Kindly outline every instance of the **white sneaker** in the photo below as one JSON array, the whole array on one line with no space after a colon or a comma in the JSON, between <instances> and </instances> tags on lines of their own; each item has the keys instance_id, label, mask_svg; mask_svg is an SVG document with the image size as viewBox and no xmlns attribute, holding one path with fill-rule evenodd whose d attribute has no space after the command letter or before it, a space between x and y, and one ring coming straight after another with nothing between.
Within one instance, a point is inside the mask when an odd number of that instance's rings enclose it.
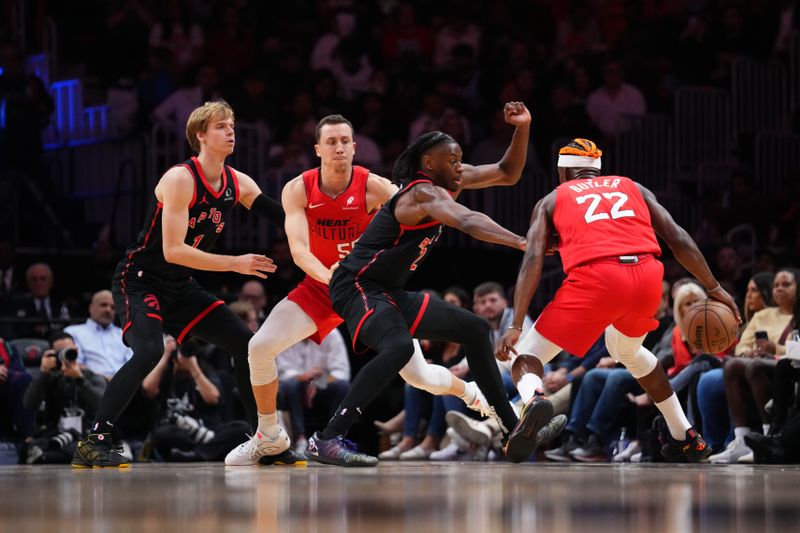
<instances>
[{"instance_id":1,"label":"white sneaker","mask_svg":"<svg viewBox=\"0 0 800 533\"><path fill-rule=\"evenodd\" d=\"M451 461L458 460L463 453L455 442L451 442L448 446L440 450L435 451L430 454L429 459L432 461Z\"/></svg>"},{"instance_id":2,"label":"white sneaker","mask_svg":"<svg viewBox=\"0 0 800 533\"><path fill-rule=\"evenodd\" d=\"M737 459L737 463L740 464L753 464L754 462L754 453L751 448L750 452L743 455Z\"/></svg>"},{"instance_id":3,"label":"white sneaker","mask_svg":"<svg viewBox=\"0 0 800 533\"><path fill-rule=\"evenodd\" d=\"M451 428L447 428L446 434L450 439L450 444L440 450L432 452L428 459L434 461L450 461L459 460L468 450L471 445L461 437Z\"/></svg>"},{"instance_id":4,"label":"white sneaker","mask_svg":"<svg viewBox=\"0 0 800 533\"><path fill-rule=\"evenodd\" d=\"M418 445L413 448L404 452L399 455L399 461L417 461L428 460L433 452L432 450L426 449L419 445Z\"/></svg>"},{"instance_id":5,"label":"white sneaker","mask_svg":"<svg viewBox=\"0 0 800 533\"><path fill-rule=\"evenodd\" d=\"M453 429L457 434L467 441L476 445L488 448L492 438L493 433L488 424L474 420L460 412L456 411L450 411L446 413L445 418L447 425Z\"/></svg>"},{"instance_id":6,"label":"white sneaker","mask_svg":"<svg viewBox=\"0 0 800 533\"><path fill-rule=\"evenodd\" d=\"M399 460L400 456L405 450L400 449L399 445L396 445L378 454L378 459L384 461L395 461Z\"/></svg>"},{"instance_id":7,"label":"white sneaker","mask_svg":"<svg viewBox=\"0 0 800 533\"><path fill-rule=\"evenodd\" d=\"M632 456L636 454L641 452L641 447L638 440L630 441L626 448L612 457L612 462L627 462L631 461Z\"/></svg>"},{"instance_id":8,"label":"white sneaker","mask_svg":"<svg viewBox=\"0 0 800 533\"><path fill-rule=\"evenodd\" d=\"M753 451L745 443L743 437L737 437L730 442L724 451L709 457L709 462L717 464L733 464L738 462L740 458L745 457L749 454L752 458Z\"/></svg>"},{"instance_id":9,"label":"white sneaker","mask_svg":"<svg viewBox=\"0 0 800 533\"><path fill-rule=\"evenodd\" d=\"M272 439L259 431L253 436L227 454L225 461L225 466L254 466L259 464L259 459L264 456L277 455L290 449L290 440L284 429L279 427L279 431Z\"/></svg>"},{"instance_id":10,"label":"white sneaker","mask_svg":"<svg viewBox=\"0 0 800 533\"><path fill-rule=\"evenodd\" d=\"M470 396L474 396L474 400L466 404L469 409L479 413L480 415L496 422L499 427L501 425L500 420L494 408L489 403L475 382L466 382L465 387L469 393L471 392ZM515 407L511 404L513 409Z\"/></svg>"}]
</instances>

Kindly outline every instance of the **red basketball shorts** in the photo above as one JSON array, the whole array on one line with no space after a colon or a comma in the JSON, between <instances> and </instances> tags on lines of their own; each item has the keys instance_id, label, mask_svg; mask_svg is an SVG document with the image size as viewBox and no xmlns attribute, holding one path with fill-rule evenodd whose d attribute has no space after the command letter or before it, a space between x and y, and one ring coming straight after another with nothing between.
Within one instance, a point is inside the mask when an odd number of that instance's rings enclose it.
<instances>
[{"instance_id":1,"label":"red basketball shorts","mask_svg":"<svg viewBox=\"0 0 800 533\"><path fill-rule=\"evenodd\" d=\"M535 324L536 330L547 339L574 355L582 357L611 324L624 335L634 338L642 336L658 327L658 322L655 318L661 301L663 272L663 264L651 255L640 255L638 263L624 264L617 258L601 259L572 268L550 304L546 306Z\"/></svg>"},{"instance_id":2,"label":"red basketball shorts","mask_svg":"<svg viewBox=\"0 0 800 533\"><path fill-rule=\"evenodd\" d=\"M317 331L308 338L319 344L335 328L344 321L332 308L328 286L310 277L306 276L288 295L287 299L297 304L316 324Z\"/></svg>"}]
</instances>

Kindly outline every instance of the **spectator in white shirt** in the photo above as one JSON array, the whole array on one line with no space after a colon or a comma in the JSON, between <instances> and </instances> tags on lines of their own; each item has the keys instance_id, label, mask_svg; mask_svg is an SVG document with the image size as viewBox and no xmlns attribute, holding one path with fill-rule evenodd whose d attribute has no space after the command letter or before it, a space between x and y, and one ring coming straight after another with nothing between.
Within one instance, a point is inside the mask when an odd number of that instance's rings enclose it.
<instances>
[{"instance_id":1,"label":"spectator in white shirt","mask_svg":"<svg viewBox=\"0 0 800 533\"><path fill-rule=\"evenodd\" d=\"M111 291L103 290L94 294L89 307L90 318L83 324L71 325L64 330L74 338L79 351L78 362L92 371L109 379L132 357L132 351L122 342L122 330L113 324L114 312L114 304Z\"/></svg>"},{"instance_id":2,"label":"spectator in white shirt","mask_svg":"<svg viewBox=\"0 0 800 533\"><path fill-rule=\"evenodd\" d=\"M603 70L604 85L591 93L586 104L586 111L594 124L603 134L608 141L612 140L620 133L626 130L630 126L624 121L624 116L643 116L646 111L646 102L640 90L632 85L624 82L622 65L618 61L612 60L606 63Z\"/></svg>"},{"instance_id":3,"label":"spectator in white shirt","mask_svg":"<svg viewBox=\"0 0 800 533\"><path fill-rule=\"evenodd\" d=\"M279 408L288 411L296 450L304 450L307 444L306 433L306 416L316 411L320 414L316 417L319 427L307 429L311 432L322 429L346 395L350 387L350 367L347 350L341 333L335 328L319 345L307 339L292 346L279 354L276 359L279 381Z\"/></svg>"},{"instance_id":4,"label":"spectator in white shirt","mask_svg":"<svg viewBox=\"0 0 800 533\"><path fill-rule=\"evenodd\" d=\"M216 67L209 65L201 67L198 72L195 86L179 89L170 95L153 110L152 115L153 121L170 129L174 132L176 139L184 139L185 126L192 111L205 102L218 100L220 96L218 91L219 81L219 75Z\"/></svg>"}]
</instances>

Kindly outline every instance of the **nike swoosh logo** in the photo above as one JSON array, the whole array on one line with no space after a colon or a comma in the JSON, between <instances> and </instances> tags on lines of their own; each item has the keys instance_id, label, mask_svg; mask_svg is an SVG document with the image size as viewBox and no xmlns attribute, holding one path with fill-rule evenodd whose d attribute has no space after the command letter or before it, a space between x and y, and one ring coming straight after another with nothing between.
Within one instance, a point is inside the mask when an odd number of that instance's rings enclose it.
<instances>
[{"instance_id":1,"label":"nike swoosh logo","mask_svg":"<svg viewBox=\"0 0 800 533\"><path fill-rule=\"evenodd\" d=\"M314 209L316 208L324 205L324 203L321 203L317 204L311 204L309 205L309 209Z\"/></svg>"}]
</instances>

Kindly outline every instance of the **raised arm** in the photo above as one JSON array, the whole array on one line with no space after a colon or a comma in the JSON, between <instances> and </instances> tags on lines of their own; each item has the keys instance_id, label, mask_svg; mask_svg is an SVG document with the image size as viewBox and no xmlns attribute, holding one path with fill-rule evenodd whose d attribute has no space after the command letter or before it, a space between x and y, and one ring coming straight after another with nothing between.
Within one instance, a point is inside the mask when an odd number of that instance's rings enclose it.
<instances>
[{"instance_id":1,"label":"raised arm","mask_svg":"<svg viewBox=\"0 0 800 533\"><path fill-rule=\"evenodd\" d=\"M705 288L709 296L729 306L741 324L741 318L738 308L730 294L725 291L711 272L706 261L695 242L687 232L675 222L671 215L657 200L654 194L645 187L637 183L650 212L651 223L656 234L665 241L680 264L694 276Z\"/></svg>"},{"instance_id":2,"label":"raised arm","mask_svg":"<svg viewBox=\"0 0 800 533\"><path fill-rule=\"evenodd\" d=\"M268 220L280 228L283 228L285 220L285 213L280 203L274 199L262 193L261 189L255 181L248 175L237 171L237 175L239 186L239 202L246 208L252 212Z\"/></svg>"},{"instance_id":3,"label":"raised arm","mask_svg":"<svg viewBox=\"0 0 800 533\"><path fill-rule=\"evenodd\" d=\"M533 211L531 226L527 234L527 246L516 282L514 297L514 319L508 330L504 333L498 344L496 357L504 362L509 359L509 351L515 352L514 347L522 332L523 321L527 315L527 310L540 282L544 259L548 244L548 240L553 230L552 217L557 193L553 191L537 203Z\"/></svg>"},{"instance_id":4,"label":"raised arm","mask_svg":"<svg viewBox=\"0 0 800 533\"><path fill-rule=\"evenodd\" d=\"M240 256L230 256L204 252L185 243L188 228L189 208L194 189L194 179L185 167L172 167L162 178L156 188L156 197L162 205L162 237L164 258L168 262L199 270L216 271L233 271L266 279L266 272L275 272L275 267L271 260L263 255L247 254Z\"/></svg>"},{"instance_id":5,"label":"raised arm","mask_svg":"<svg viewBox=\"0 0 800 533\"><path fill-rule=\"evenodd\" d=\"M462 182L464 189L478 189L493 186L506 186L516 184L519 180L527 158L531 117L530 113L522 102L510 102L505 104L503 111L506 122L516 127L509 147L499 162L492 164L475 166L463 164Z\"/></svg>"},{"instance_id":6,"label":"raised arm","mask_svg":"<svg viewBox=\"0 0 800 533\"><path fill-rule=\"evenodd\" d=\"M485 214L473 211L454 201L450 195L444 189L428 184L421 184L414 187L410 193L413 197L415 209L408 209L407 215L413 215L412 210L417 211L417 215L431 218L465 233L476 239L506 246L517 249L525 249L525 239L502 227ZM395 210L395 214L401 223L406 223L401 218L405 209L409 203L402 196L398 201Z\"/></svg>"},{"instance_id":7,"label":"raised arm","mask_svg":"<svg viewBox=\"0 0 800 533\"><path fill-rule=\"evenodd\" d=\"M332 269L327 268L318 258L311 253L310 246L309 229L305 211L307 200L307 195L302 177L298 176L289 182L284 188L282 194L282 204L286 214L285 229L288 242L294 262L298 266L311 277L325 284L329 283L332 273Z\"/></svg>"}]
</instances>

